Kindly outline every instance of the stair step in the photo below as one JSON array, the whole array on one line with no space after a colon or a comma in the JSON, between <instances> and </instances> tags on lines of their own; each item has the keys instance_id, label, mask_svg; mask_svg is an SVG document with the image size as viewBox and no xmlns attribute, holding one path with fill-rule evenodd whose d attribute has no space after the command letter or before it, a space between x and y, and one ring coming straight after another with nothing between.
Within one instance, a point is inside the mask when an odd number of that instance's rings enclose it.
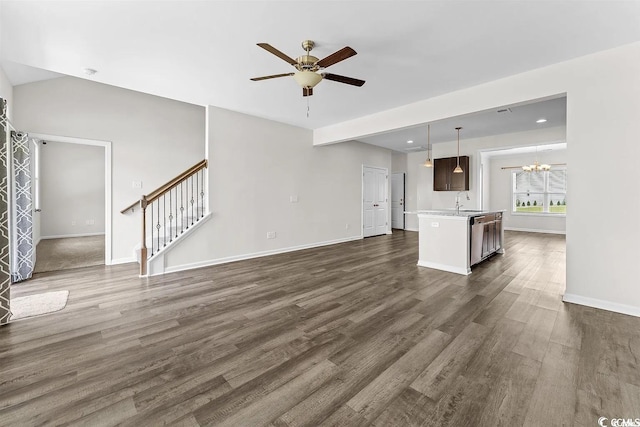
<instances>
[{"instance_id":1,"label":"stair step","mask_svg":"<svg viewBox=\"0 0 640 427\"><path fill-rule=\"evenodd\" d=\"M146 244L148 253L148 257L152 255L151 251L153 250L154 255L165 247L170 243L179 238L190 228L196 224L203 217L195 217L189 216L185 218L185 223L184 227L181 223L175 224L176 223L170 224L168 221L166 228L162 222L159 229L154 227L152 235L151 231L151 227L148 226ZM140 244L135 247L136 260L139 264L140 260Z\"/></svg>"}]
</instances>

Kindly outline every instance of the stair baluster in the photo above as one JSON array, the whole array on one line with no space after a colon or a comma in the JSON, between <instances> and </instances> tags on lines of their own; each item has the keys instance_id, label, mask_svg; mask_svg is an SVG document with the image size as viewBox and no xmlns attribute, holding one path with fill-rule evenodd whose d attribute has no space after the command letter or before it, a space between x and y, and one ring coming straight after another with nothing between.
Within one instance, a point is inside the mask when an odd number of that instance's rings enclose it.
<instances>
[{"instance_id":1,"label":"stair baluster","mask_svg":"<svg viewBox=\"0 0 640 427\"><path fill-rule=\"evenodd\" d=\"M134 211L136 207L140 208L142 215L142 239L140 247L140 276L146 276L148 272L148 260L155 255L184 233L204 216L204 168L208 167L207 160L203 160L150 193L142 196L140 200L123 209L121 213L126 214ZM151 250L149 255L148 242Z\"/></svg>"}]
</instances>

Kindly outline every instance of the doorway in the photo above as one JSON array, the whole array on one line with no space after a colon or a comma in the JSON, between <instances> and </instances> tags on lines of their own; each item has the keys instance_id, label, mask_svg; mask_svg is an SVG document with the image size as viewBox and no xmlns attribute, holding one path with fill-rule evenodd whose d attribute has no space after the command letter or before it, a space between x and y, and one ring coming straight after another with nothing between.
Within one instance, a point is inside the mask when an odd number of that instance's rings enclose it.
<instances>
[{"instance_id":1,"label":"doorway","mask_svg":"<svg viewBox=\"0 0 640 427\"><path fill-rule=\"evenodd\" d=\"M388 181L388 170L383 168L363 166L363 237L368 237L387 234L388 224L388 199L387 195Z\"/></svg>"},{"instance_id":2,"label":"doorway","mask_svg":"<svg viewBox=\"0 0 640 427\"><path fill-rule=\"evenodd\" d=\"M405 230L405 216L404 212L405 198L405 175L404 171L399 173L392 173L391 184L391 205L392 229L398 229Z\"/></svg>"},{"instance_id":3,"label":"doorway","mask_svg":"<svg viewBox=\"0 0 640 427\"><path fill-rule=\"evenodd\" d=\"M29 134L37 140L35 151L34 207L36 211L34 223L34 241L36 249L35 273L92 266L110 264L111 256L111 151L110 142L37 134Z\"/></svg>"}]
</instances>

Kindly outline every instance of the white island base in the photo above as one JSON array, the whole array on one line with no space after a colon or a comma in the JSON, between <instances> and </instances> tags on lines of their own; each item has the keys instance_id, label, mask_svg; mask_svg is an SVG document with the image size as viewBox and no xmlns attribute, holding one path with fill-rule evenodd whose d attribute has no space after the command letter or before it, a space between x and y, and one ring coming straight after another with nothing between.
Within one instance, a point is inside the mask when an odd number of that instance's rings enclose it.
<instances>
[{"instance_id":1,"label":"white island base","mask_svg":"<svg viewBox=\"0 0 640 427\"><path fill-rule=\"evenodd\" d=\"M464 275L471 275L471 218L484 214L484 212L471 214L440 214L436 212L418 212L419 224L419 255L418 266L436 269ZM501 244L496 253L504 253L504 249ZM500 230L500 241L502 241L502 230Z\"/></svg>"}]
</instances>

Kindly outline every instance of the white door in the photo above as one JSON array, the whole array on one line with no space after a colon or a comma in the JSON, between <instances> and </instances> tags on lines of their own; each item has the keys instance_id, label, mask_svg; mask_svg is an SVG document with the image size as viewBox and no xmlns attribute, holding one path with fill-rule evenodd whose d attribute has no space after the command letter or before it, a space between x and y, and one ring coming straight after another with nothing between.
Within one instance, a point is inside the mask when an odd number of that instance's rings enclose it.
<instances>
[{"instance_id":1,"label":"white door","mask_svg":"<svg viewBox=\"0 0 640 427\"><path fill-rule=\"evenodd\" d=\"M366 237L386 234L388 226L387 222L388 214L387 185L387 169L370 167L365 166L363 169L363 236Z\"/></svg>"},{"instance_id":2,"label":"white door","mask_svg":"<svg viewBox=\"0 0 640 427\"><path fill-rule=\"evenodd\" d=\"M405 197L405 173L393 173L391 180L391 204L392 228L397 229L404 229L405 227L404 201Z\"/></svg>"}]
</instances>

